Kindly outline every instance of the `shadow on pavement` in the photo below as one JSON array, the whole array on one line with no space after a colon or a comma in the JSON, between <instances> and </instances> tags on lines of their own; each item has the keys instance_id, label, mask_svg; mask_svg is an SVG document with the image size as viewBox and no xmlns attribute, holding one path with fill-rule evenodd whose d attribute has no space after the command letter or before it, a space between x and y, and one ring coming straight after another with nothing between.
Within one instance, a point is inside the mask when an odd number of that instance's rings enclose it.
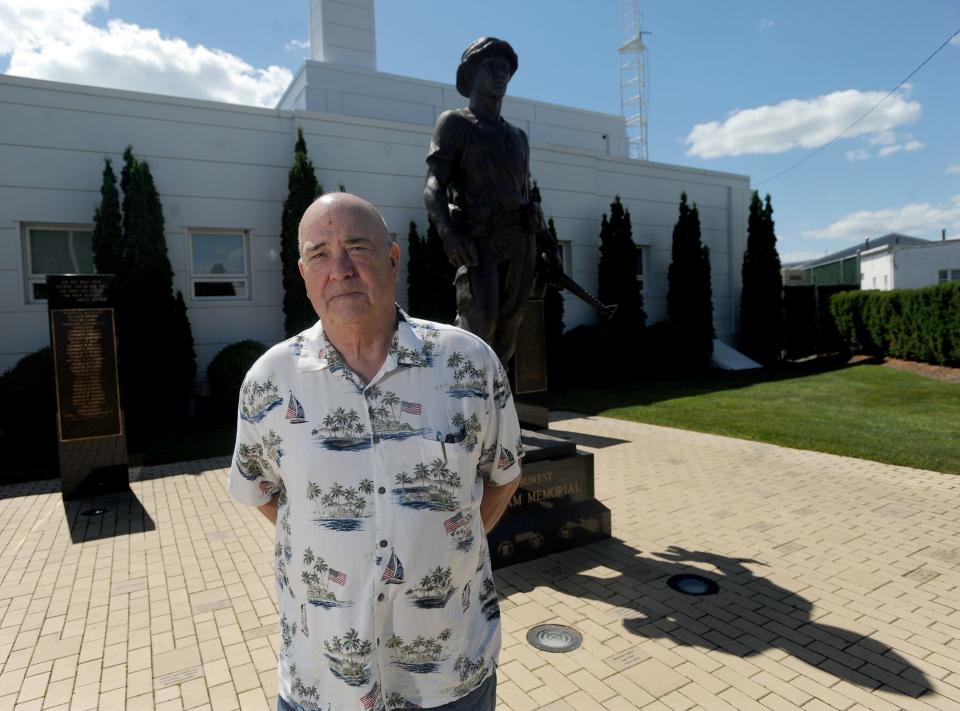
<instances>
[{"instance_id":1,"label":"shadow on pavement","mask_svg":"<svg viewBox=\"0 0 960 711\"><path fill-rule=\"evenodd\" d=\"M553 567L530 565L522 577L528 581L532 572L543 577L548 586L570 595L604 601L617 605L609 614L622 618L624 628L636 635L651 638L667 638L679 645L692 646L747 658L771 649L780 649L798 659L836 677L868 689L881 688L915 698L931 691L926 675L891 648L859 632L812 621L812 602L755 574L744 565L764 563L671 546L667 551L645 556L619 539L609 539L579 550L589 552L589 565L583 556L552 556ZM697 597L676 592L667 586L668 577L691 572L717 582L720 591L716 595ZM583 572L588 567L603 566L620 571L620 578L596 577Z\"/></svg>"},{"instance_id":2,"label":"shadow on pavement","mask_svg":"<svg viewBox=\"0 0 960 711\"><path fill-rule=\"evenodd\" d=\"M105 494L63 501L64 513L73 544L155 530L155 524L134 493L129 491Z\"/></svg>"}]
</instances>

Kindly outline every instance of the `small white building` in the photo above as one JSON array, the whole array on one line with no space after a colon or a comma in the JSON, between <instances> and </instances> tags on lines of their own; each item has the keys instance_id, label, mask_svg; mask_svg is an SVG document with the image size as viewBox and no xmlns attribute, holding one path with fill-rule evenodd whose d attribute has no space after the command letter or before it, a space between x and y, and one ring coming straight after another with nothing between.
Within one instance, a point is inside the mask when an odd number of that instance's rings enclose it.
<instances>
[{"instance_id":1,"label":"small white building","mask_svg":"<svg viewBox=\"0 0 960 711\"><path fill-rule=\"evenodd\" d=\"M183 292L192 326L201 380L212 357L226 345L249 337L270 344L283 339L280 252L281 217L297 129L302 129L320 181L329 192L341 184L377 205L406 253L408 224L414 220L424 235L427 215L422 202L426 154L434 121L442 111L466 104L453 85L401 77L376 71L373 0L311 0L311 59L304 63L275 110L13 77L0 77L0 373L49 341L43 281L47 273L80 273L92 271L90 236L105 156L111 158L118 175L126 145L149 163L162 203L175 288ZM704 242L710 249L715 328L719 338L730 340L737 331L750 185L745 176L630 159L623 117L509 97L502 108L505 118L527 131L531 144L531 171L540 186L545 214L555 219L568 273L589 290L597 291L599 220L617 194L630 212L638 251L637 267L650 323L664 318L671 241L681 190L699 207ZM566 300L566 326L594 322L595 314L572 296ZM399 300L405 302L406 277L401 273ZM449 75L453 79L459 57L449 57Z\"/></svg>"},{"instance_id":2,"label":"small white building","mask_svg":"<svg viewBox=\"0 0 960 711\"><path fill-rule=\"evenodd\" d=\"M960 281L960 239L907 244L891 243L860 252L861 289L874 290L913 289L953 281Z\"/></svg>"}]
</instances>

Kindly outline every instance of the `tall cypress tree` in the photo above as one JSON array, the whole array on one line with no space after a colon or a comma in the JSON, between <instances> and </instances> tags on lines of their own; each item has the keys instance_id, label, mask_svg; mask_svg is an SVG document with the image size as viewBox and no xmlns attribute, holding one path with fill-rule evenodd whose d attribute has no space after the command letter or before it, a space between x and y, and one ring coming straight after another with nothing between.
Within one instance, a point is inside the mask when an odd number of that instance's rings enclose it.
<instances>
[{"instance_id":1,"label":"tall cypress tree","mask_svg":"<svg viewBox=\"0 0 960 711\"><path fill-rule=\"evenodd\" d=\"M618 336L632 342L641 335L645 325L642 294L636 276L637 249L632 237L632 225L629 211L624 208L618 195L610 205L610 219L606 214L602 215L600 237L600 260L598 270L599 287L598 296L603 303L617 305L618 309L610 321L610 326Z\"/></svg>"},{"instance_id":2,"label":"tall cypress tree","mask_svg":"<svg viewBox=\"0 0 960 711\"><path fill-rule=\"evenodd\" d=\"M413 316L418 316L422 313L424 301L425 269L424 244L419 234L416 222L410 220L408 233L407 270L407 306L409 313Z\"/></svg>"},{"instance_id":3,"label":"tall cypress tree","mask_svg":"<svg viewBox=\"0 0 960 711\"><path fill-rule=\"evenodd\" d=\"M428 221L427 236L421 239L415 222L411 221L408 236L409 251L407 264L408 280L408 309L411 316L443 323L453 323L456 315L455 290L453 286L453 279L456 271L449 261L443 248L442 241L432 221Z\"/></svg>"},{"instance_id":4,"label":"tall cypress tree","mask_svg":"<svg viewBox=\"0 0 960 711\"><path fill-rule=\"evenodd\" d=\"M96 273L120 275L124 251L122 218L120 210L120 199L115 175L110 159L104 159L105 164L102 176L101 197L100 205L95 209L92 245Z\"/></svg>"},{"instance_id":5,"label":"tall cypress tree","mask_svg":"<svg viewBox=\"0 0 960 711\"><path fill-rule=\"evenodd\" d=\"M436 227L429 218L425 244L425 252L427 268L426 279L427 287L427 307L424 317L438 322L452 324L456 317L456 294L454 286L454 278L457 271L450 262L443 247L442 240Z\"/></svg>"},{"instance_id":6,"label":"tall cypress tree","mask_svg":"<svg viewBox=\"0 0 960 711\"><path fill-rule=\"evenodd\" d=\"M313 165L308 155L302 129L298 128L294 154L294 161L288 175L288 195L284 203L282 216L281 247L282 281L284 291L283 306L285 335L290 337L311 326L317 321L317 315L307 297L306 290L298 268L299 252L298 233L299 223L305 211L315 199L323 194L323 188L317 181Z\"/></svg>"},{"instance_id":7,"label":"tall cypress tree","mask_svg":"<svg viewBox=\"0 0 960 711\"><path fill-rule=\"evenodd\" d=\"M147 162L137 159L129 146L123 153L124 163L121 178L123 189L123 254L119 271L122 299L118 314L118 354L122 394L131 430L143 430L163 420L181 416L186 413L196 371L192 332L182 295L173 291L173 272L168 255L162 206Z\"/></svg>"},{"instance_id":8,"label":"tall cypress tree","mask_svg":"<svg viewBox=\"0 0 960 711\"><path fill-rule=\"evenodd\" d=\"M744 254L742 270L741 321L742 346L745 353L762 363L771 363L779 361L783 337L783 302L780 258L776 249L776 238L772 216L773 212L770 194L766 196L765 203L761 202L758 192L753 191L749 211L747 248Z\"/></svg>"},{"instance_id":9,"label":"tall cypress tree","mask_svg":"<svg viewBox=\"0 0 960 711\"><path fill-rule=\"evenodd\" d=\"M669 324L679 337L683 351L680 355L692 365L706 365L712 353L714 336L711 276L708 247L702 244L699 214L696 205L688 206L686 192L681 194L678 219L673 231L672 246L672 259L668 272L667 310Z\"/></svg>"}]
</instances>

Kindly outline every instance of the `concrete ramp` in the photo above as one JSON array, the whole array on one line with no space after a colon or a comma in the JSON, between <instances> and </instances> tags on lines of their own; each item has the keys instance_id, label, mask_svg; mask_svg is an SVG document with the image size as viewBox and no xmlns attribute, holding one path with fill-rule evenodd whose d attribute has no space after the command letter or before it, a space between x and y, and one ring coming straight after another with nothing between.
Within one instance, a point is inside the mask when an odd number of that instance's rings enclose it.
<instances>
[{"instance_id":1,"label":"concrete ramp","mask_svg":"<svg viewBox=\"0 0 960 711\"><path fill-rule=\"evenodd\" d=\"M711 360L711 366L719 369L728 370L745 370L763 367L760 364L746 356L720 340L714 339L713 344L713 352Z\"/></svg>"}]
</instances>

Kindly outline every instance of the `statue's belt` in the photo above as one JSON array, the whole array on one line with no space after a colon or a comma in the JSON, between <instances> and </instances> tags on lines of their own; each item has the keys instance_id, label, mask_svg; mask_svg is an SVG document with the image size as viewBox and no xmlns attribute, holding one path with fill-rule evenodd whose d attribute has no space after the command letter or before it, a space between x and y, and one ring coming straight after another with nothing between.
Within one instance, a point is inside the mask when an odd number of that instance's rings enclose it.
<instances>
[{"instance_id":1,"label":"statue's belt","mask_svg":"<svg viewBox=\"0 0 960 711\"><path fill-rule=\"evenodd\" d=\"M469 209L466 212L467 221L471 226L491 228L504 227L531 227L533 222L533 211L529 205L511 210L498 210L489 208Z\"/></svg>"}]
</instances>

